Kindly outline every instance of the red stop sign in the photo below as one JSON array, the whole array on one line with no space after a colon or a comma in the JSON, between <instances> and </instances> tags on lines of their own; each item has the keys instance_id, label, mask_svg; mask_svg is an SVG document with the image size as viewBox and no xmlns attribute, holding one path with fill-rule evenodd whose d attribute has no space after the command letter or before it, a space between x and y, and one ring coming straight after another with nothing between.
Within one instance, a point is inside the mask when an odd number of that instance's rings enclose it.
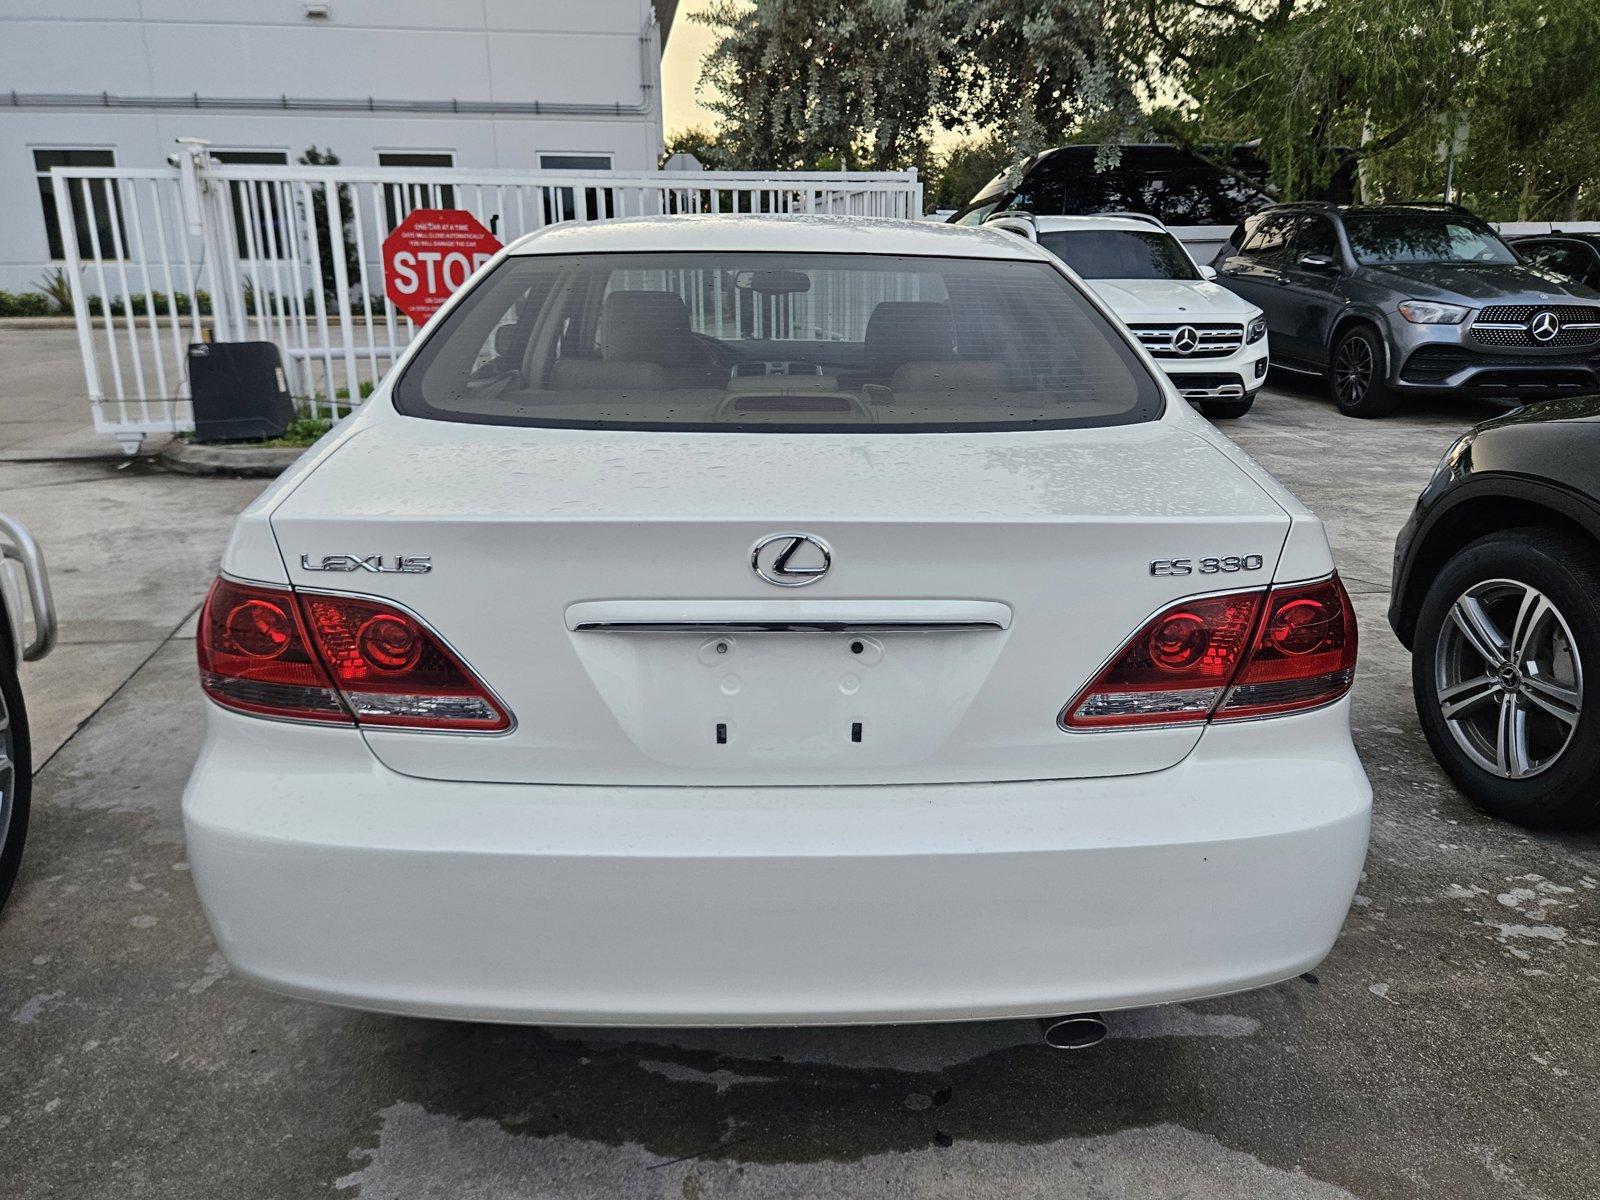
<instances>
[{"instance_id":1,"label":"red stop sign","mask_svg":"<svg viewBox=\"0 0 1600 1200\"><path fill-rule=\"evenodd\" d=\"M478 267L500 249L502 244L471 212L455 209L415 209L383 241L382 252L387 297L415 322L425 322L455 292Z\"/></svg>"}]
</instances>

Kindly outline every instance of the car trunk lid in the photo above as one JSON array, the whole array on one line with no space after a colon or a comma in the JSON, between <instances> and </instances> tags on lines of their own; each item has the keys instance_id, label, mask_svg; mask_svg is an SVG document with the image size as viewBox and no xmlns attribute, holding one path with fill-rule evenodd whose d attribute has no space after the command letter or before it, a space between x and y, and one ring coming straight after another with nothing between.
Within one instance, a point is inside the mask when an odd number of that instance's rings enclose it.
<instances>
[{"instance_id":1,"label":"car trunk lid","mask_svg":"<svg viewBox=\"0 0 1600 1200\"><path fill-rule=\"evenodd\" d=\"M294 586L384 597L419 614L515 714L515 728L497 736L365 729L373 753L393 770L436 779L583 784L779 785L982 781L1114 775L1161 769L1181 760L1200 736L1197 726L1076 733L1058 727L1059 710L1149 616L1184 595L1267 584L1288 530L1288 514L1206 438L1162 421L1101 429L945 434L642 433L500 427L383 416L312 473L275 510L271 523ZM1209 557L1261 561L1260 569L1184 577L1152 572L1152 561ZM317 570L338 559L431 559L431 571ZM799 541L782 573L773 566L794 537Z\"/></svg>"}]
</instances>

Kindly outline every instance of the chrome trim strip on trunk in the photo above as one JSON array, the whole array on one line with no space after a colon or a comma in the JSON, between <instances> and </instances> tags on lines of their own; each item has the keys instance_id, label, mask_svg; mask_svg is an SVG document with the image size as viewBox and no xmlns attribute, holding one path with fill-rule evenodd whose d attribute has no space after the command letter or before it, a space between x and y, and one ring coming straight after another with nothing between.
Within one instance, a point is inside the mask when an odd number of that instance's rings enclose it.
<instances>
[{"instance_id":1,"label":"chrome trim strip on trunk","mask_svg":"<svg viewBox=\"0 0 1600 1200\"><path fill-rule=\"evenodd\" d=\"M802 632L989 631L1009 629L1013 612L1008 605L991 601L945 600L604 600L573 603L565 611L566 626L572 632Z\"/></svg>"},{"instance_id":2,"label":"chrome trim strip on trunk","mask_svg":"<svg viewBox=\"0 0 1600 1200\"><path fill-rule=\"evenodd\" d=\"M769 622L748 621L744 622L689 622L667 623L627 622L584 622L573 627L573 632L622 632L626 633L657 632L733 633L754 632L778 633L799 632L835 632L860 633L994 631L1001 631L1006 627L994 622L900 622L896 623L850 622Z\"/></svg>"}]
</instances>

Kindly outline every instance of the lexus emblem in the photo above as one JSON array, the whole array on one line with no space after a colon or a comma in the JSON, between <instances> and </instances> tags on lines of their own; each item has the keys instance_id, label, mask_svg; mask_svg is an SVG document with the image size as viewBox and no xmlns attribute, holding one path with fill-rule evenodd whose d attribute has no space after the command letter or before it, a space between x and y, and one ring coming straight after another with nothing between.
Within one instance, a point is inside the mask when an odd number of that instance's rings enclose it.
<instances>
[{"instance_id":1,"label":"lexus emblem","mask_svg":"<svg viewBox=\"0 0 1600 1200\"><path fill-rule=\"evenodd\" d=\"M1171 347L1175 353L1186 356L1192 354L1198 347L1200 343L1200 336L1196 329L1188 325L1184 325L1175 330L1172 337Z\"/></svg>"},{"instance_id":2,"label":"lexus emblem","mask_svg":"<svg viewBox=\"0 0 1600 1200\"><path fill-rule=\"evenodd\" d=\"M1547 310L1534 314L1529 321L1527 327L1530 338L1541 343L1548 343L1558 335L1561 329L1561 323L1556 314Z\"/></svg>"},{"instance_id":3,"label":"lexus emblem","mask_svg":"<svg viewBox=\"0 0 1600 1200\"><path fill-rule=\"evenodd\" d=\"M800 587L815 583L827 573L831 565L831 550L825 542L811 535L798 533L778 533L757 541L751 552L751 565L756 574L767 582L779 587Z\"/></svg>"}]
</instances>

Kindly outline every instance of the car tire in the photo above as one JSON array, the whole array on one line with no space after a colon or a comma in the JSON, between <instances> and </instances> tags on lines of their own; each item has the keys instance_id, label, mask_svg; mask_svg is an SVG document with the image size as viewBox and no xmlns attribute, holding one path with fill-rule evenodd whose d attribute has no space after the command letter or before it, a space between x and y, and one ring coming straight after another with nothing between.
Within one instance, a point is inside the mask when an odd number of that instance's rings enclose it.
<instances>
[{"instance_id":1,"label":"car tire","mask_svg":"<svg viewBox=\"0 0 1600 1200\"><path fill-rule=\"evenodd\" d=\"M1495 817L1533 828L1586 828L1600 823L1600 556L1592 542L1532 526L1484 536L1455 554L1434 579L1420 607L1412 656L1413 691L1423 731L1442 768L1478 807Z\"/></svg>"},{"instance_id":2,"label":"car tire","mask_svg":"<svg viewBox=\"0 0 1600 1200\"><path fill-rule=\"evenodd\" d=\"M1225 400L1210 400L1200 401L1198 406L1201 413L1209 419L1216 420L1234 419L1245 416L1251 409L1255 401L1255 394L1250 394L1241 399Z\"/></svg>"},{"instance_id":3,"label":"car tire","mask_svg":"<svg viewBox=\"0 0 1600 1200\"><path fill-rule=\"evenodd\" d=\"M1388 385L1385 377L1388 358L1384 342L1378 331L1369 325L1359 324L1349 328L1335 344L1330 364L1330 390L1338 410L1345 415L1360 418L1379 418L1389 415L1399 403L1399 397Z\"/></svg>"},{"instance_id":4,"label":"car tire","mask_svg":"<svg viewBox=\"0 0 1600 1200\"><path fill-rule=\"evenodd\" d=\"M4 905L18 874L29 819L31 790L31 746L15 659L4 624L0 621L0 637L6 637L6 644L0 647L0 906Z\"/></svg>"}]
</instances>

